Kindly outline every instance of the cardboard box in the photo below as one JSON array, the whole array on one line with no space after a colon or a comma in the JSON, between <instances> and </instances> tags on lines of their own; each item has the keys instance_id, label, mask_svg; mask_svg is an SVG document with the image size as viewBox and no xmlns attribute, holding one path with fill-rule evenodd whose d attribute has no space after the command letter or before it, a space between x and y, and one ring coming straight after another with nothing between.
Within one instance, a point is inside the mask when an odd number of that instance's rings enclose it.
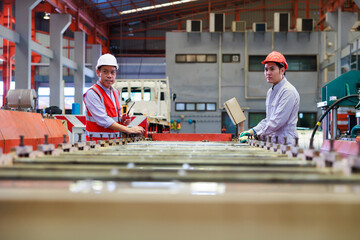
<instances>
[{"instance_id":1,"label":"cardboard box","mask_svg":"<svg viewBox=\"0 0 360 240\"><path fill-rule=\"evenodd\" d=\"M244 129L244 123L243 123L246 119L246 118L238 102L235 97L229 100L224 103L224 106L230 118L234 125L239 125L239 132L242 132Z\"/></svg>"}]
</instances>

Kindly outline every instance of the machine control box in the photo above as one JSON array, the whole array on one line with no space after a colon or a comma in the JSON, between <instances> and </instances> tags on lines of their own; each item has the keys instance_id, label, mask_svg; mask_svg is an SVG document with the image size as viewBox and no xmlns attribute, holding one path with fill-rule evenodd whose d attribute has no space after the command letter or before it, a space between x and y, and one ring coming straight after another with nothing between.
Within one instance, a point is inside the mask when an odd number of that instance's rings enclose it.
<instances>
[{"instance_id":1,"label":"machine control box","mask_svg":"<svg viewBox=\"0 0 360 240\"><path fill-rule=\"evenodd\" d=\"M350 71L343 74L332 81L323 86L321 92L322 101L317 104L318 107L322 107L329 106L334 103L338 99L339 99L348 95L357 94L360 87L360 71ZM345 100L339 103L338 106L353 106L354 104L350 98L349 100Z\"/></svg>"}]
</instances>

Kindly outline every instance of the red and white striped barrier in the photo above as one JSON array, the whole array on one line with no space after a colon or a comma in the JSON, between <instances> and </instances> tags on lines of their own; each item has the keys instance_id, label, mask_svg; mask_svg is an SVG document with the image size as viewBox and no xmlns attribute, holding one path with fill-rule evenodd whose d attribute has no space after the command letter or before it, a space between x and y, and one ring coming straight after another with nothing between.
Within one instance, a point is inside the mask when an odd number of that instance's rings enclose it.
<instances>
[{"instance_id":1,"label":"red and white striped barrier","mask_svg":"<svg viewBox=\"0 0 360 240\"><path fill-rule=\"evenodd\" d=\"M86 124L86 120L85 115L55 115L53 116L57 119L66 120L68 129L69 141L73 144L79 141L79 133L81 133L81 140L82 142L86 141L85 130Z\"/></svg>"},{"instance_id":2,"label":"red and white striped barrier","mask_svg":"<svg viewBox=\"0 0 360 240\"><path fill-rule=\"evenodd\" d=\"M69 138L71 143L73 144L79 140L79 133L81 133L81 140L82 142L86 141L85 131L86 129L86 119L85 115L55 115L53 116L57 119L66 120L67 122ZM139 126L143 127L145 130L144 136L147 137L147 117L142 115L138 115L140 116L133 116L131 117L131 121L128 125L128 127Z\"/></svg>"}]
</instances>

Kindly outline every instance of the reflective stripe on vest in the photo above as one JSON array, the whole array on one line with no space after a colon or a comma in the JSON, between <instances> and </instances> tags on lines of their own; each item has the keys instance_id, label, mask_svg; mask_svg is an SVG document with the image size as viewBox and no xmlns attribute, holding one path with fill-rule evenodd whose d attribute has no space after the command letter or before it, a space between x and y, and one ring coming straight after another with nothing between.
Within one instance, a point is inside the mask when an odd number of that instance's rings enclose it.
<instances>
[{"instance_id":1,"label":"reflective stripe on vest","mask_svg":"<svg viewBox=\"0 0 360 240\"><path fill-rule=\"evenodd\" d=\"M96 122L94 118L91 116L86 115L86 121L89 122ZM116 122L118 122L118 117L112 117L112 119Z\"/></svg>"}]
</instances>

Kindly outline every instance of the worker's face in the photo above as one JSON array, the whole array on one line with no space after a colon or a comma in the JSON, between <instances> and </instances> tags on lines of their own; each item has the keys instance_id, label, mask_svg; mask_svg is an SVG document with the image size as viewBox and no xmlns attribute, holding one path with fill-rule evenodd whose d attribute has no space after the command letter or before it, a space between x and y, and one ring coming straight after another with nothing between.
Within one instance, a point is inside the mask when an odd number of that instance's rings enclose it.
<instances>
[{"instance_id":1,"label":"worker's face","mask_svg":"<svg viewBox=\"0 0 360 240\"><path fill-rule=\"evenodd\" d=\"M112 66L101 66L101 68L96 70L96 72L100 82L104 87L109 88L114 84L117 70L116 71L116 67Z\"/></svg>"},{"instance_id":2,"label":"worker's face","mask_svg":"<svg viewBox=\"0 0 360 240\"><path fill-rule=\"evenodd\" d=\"M268 83L274 84L275 85L277 84L283 79L285 70L284 68L279 68L276 64L272 62L269 62L265 64L264 71L265 77Z\"/></svg>"}]
</instances>

